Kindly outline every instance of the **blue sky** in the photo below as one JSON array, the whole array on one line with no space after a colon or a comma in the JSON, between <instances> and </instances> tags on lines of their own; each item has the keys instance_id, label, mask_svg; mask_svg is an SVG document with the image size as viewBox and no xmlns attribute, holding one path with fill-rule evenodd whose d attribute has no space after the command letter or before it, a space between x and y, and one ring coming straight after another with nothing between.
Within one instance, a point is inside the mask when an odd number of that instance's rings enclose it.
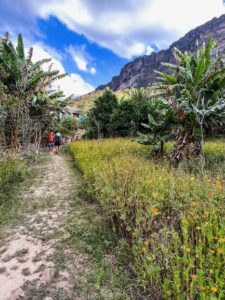
<instances>
[{"instance_id":1,"label":"blue sky","mask_svg":"<svg viewBox=\"0 0 225 300\"><path fill-rule=\"evenodd\" d=\"M123 65L129 61L127 58L120 57L112 52L112 51L105 48L92 41L88 40L85 36L77 33L69 29L55 17L51 17L46 20L38 19L38 27L44 35L42 41L47 45L61 52L62 56L62 62L65 68L66 72L71 73L75 72L81 75L85 81L89 81L92 85L97 86L103 83L107 83L116 74L118 74ZM83 60L87 60L87 66L84 62L82 67L82 60L79 64L79 60L74 60L72 56L74 49L75 51L74 55L83 54Z\"/></svg>"},{"instance_id":2,"label":"blue sky","mask_svg":"<svg viewBox=\"0 0 225 300\"><path fill-rule=\"evenodd\" d=\"M174 41L182 36L191 29L215 17L225 13L223 0L122 0L17 0L13 1L5 0L0 0L0 32L9 31L12 39L15 40L19 31L23 34L27 50L31 45L34 49L34 61L46 57L52 57L55 68L68 73L68 77L57 83L60 88L64 90L66 95L72 94L76 96L89 92L101 84L109 82L113 76L118 75L122 67L128 62L141 55L149 55L154 51L166 48Z\"/></svg>"}]
</instances>

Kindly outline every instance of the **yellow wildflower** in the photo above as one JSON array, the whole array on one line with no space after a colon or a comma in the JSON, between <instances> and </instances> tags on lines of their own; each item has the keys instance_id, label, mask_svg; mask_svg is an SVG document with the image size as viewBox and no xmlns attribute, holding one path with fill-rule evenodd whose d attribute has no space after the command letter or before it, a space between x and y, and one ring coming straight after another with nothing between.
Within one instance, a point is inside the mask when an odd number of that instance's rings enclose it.
<instances>
[{"instance_id":1,"label":"yellow wildflower","mask_svg":"<svg viewBox=\"0 0 225 300\"><path fill-rule=\"evenodd\" d=\"M197 279L197 275L195 274L193 274L191 275L192 281L196 281Z\"/></svg>"},{"instance_id":2,"label":"yellow wildflower","mask_svg":"<svg viewBox=\"0 0 225 300\"><path fill-rule=\"evenodd\" d=\"M147 182L147 184L152 185L153 181L152 179L148 179Z\"/></svg>"},{"instance_id":3,"label":"yellow wildflower","mask_svg":"<svg viewBox=\"0 0 225 300\"><path fill-rule=\"evenodd\" d=\"M217 184L215 188L218 190L222 190L223 189L223 185L219 184Z\"/></svg>"},{"instance_id":4,"label":"yellow wildflower","mask_svg":"<svg viewBox=\"0 0 225 300\"><path fill-rule=\"evenodd\" d=\"M220 256L223 252L223 249L219 248L217 251L217 252Z\"/></svg>"},{"instance_id":5,"label":"yellow wildflower","mask_svg":"<svg viewBox=\"0 0 225 300\"><path fill-rule=\"evenodd\" d=\"M181 222L185 225L188 225L189 223L190 222L186 219L185 219Z\"/></svg>"},{"instance_id":6,"label":"yellow wildflower","mask_svg":"<svg viewBox=\"0 0 225 300\"><path fill-rule=\"evenodd\" d=\"M215 272L211 269L209 270L210 274L213 274Z\"/></svg>"},{"instance_id":7,"label":"yellow wildflower","mask_svg":"<svg viewBox=\"0 0 225 300\"><path fill-rule=\"evenodd\" d=\"M207 211L204 211L204 214L207 218L209 215L209 211L205 210Z\"/></svg>"},{"instance_id":8,"label":"yellow wildflower","mask_svg":"<svg viewBox=\"0 0 225 300\"><path fill-rule=\"evenodd\" d=\"M220 238L219 241L224 243L225 242L225 238Z\"/></svg>"},{"instance_id":9,"label":"yellow wildflower","mask_svg":"<svg viewBox=\"0 0 225 300\"><path fill-rule=\"evenodd\" d=\"M216 293L218 289L216 288L218 287L213 286L215 287L211 287L211 291L214 293Z\"/></svg>"},{"instance_id":10,"label":"yellow wildflower","mask_svg":"<svg viewBox=\"0 0 225 300\"><path fill-rule=\"evenodd\" d=\"M209 192L208 195L209 196L213 196L215 194L213 192Z\"/></svg>"},{"instance_id":11,"label":"yellow wildflower","mask_svg":"<svg viewBox=\"0 0 225 300\"><path fill-rule=\"evenodd\" d=\"M145 254L147 251L148 249L145 245L141 247L143 248L140 250L142 250L142 254L143 252Z\"/></svg>"},{"instance_id":12,"label":"yellow wildflower","mask_svg":"<svg viewBox=\"0 0 225 300\"><path fill-rule=\"evenodd\" d=\"M157 215L159 213L159 209L155 207L153 207L151 208L151 212L153 215Z\"/></svg>"},{"instance_id":13,"label":"yellow wildflower","mask_svg":"<svg viewBox=\"0 0 225 300\"><path fill-rule=\"evenodd\" d=\"M186 250L188 253L192 250L190 248L186 248Z\"/></svg>"},{"instance_id":14,"label":"yellow wildflower","mask_svg":"<svg viewBox=\"0 0 225 300\"><path fill-rule=\"evenodd\" d=\"M210 254L214 254L216 252L214 250L210 250Z\"/></svg>"},{"instance_id":15,"label":"yellow wildflower","mask_svg":"<svg viewBox=\"0 0 225 300\"><path fill-rule=\"evenodd\" d=\"M196 201L192 201L191 204L192 206L196 206Z\"/></svg>"},{"instance_id":16,"label":"yellow wildflower","mask_svg":"<svg viewBox=\"0 0 225 300\"><path fill-rule=\"evenodd\" d=\"M151 196L153 197L151 198L155 198L154 199L158 197L158 193L157 192L153 192Z\"/></svg>"},{"instance_id":17,"label":"yellow wildflower","mask_svg":"<svg viewBox=\"0 0 225 300\"><path fill-rule=\"evenodd\" d=\"M149 245L148 241L145 241L141 249L143 251L141 252L145 254L148 250L148 245Z\"/></svg>"}]
</instances>

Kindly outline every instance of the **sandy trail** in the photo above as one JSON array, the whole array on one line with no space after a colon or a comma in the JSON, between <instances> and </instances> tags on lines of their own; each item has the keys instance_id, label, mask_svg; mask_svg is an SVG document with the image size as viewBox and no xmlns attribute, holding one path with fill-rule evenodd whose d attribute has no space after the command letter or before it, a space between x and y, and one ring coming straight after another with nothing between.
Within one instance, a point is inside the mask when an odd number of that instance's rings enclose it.
<instances>
[{"instance_id":1,"label":"sandy trail","mask_svg":"<svg viewBox=\"0 0 225 300\"><path fill-rule=\"evenodd\" d=\"M74 281L79 274L85 272L85 255L74 255L67 244L62 242L68 238L68 233L65 229L65 221L70 211L71 194L76 186L76 179L67 164L64 158L60 155L52 154L47 164L41 168L43 168L33 184L28 190L23 193L22 197L25 204L34 207L34 211L26 216L19 226L6 232L7 237L0 248L0 300L29 299L35 300L68 299L75 299L72 295Z\"/></svg>"}]
</instances>

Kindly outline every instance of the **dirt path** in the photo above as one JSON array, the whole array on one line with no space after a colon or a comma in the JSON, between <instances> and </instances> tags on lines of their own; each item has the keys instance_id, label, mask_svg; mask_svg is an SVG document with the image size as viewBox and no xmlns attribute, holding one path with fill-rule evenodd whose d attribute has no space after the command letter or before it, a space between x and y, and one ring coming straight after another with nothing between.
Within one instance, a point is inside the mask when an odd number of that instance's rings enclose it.
<instances>
[{"instance_id":1,"label":"dirt path","mask_svg":"<svg viewBox=\"0 0 225 300\"><path fill-rule=\"evenodd\" d=\"M64 160L61 156L53 154L48 163L43 169L31 187L22 195L25 205L30 206L34 212L27 215L21 225L7 232L7 238L0 250L1 257L0 270L0 299L47 299L69 299L71 295L71 290L73 286L73 278L71 268L69 261L60 270L58 265L60 257L60 251L70 256L70 250L67 246L62 244L64 239L66 238L65 221L70 210L70 203L64 199L70 199L72 187L76 185ZM85 257L79 258L83 261Z\"/></svg>"},{"instance_id":2,"label":"dirt path","mask_svg":"<svg viewBox=\"0 0 225 300\"><path fill-rule=\"evenodd\" d=\"M87 231L83 225L100 219L97 212L97 208L88 203L88 207L80 203L79 195L80 191L79 174L68 165L68 163L63 156L52 154L47 164L41 167L41 170L30 187L22 193L22 200L27 212L21 224L13 228L9 228L5 233L6 238L1 245L0 250L0 299L5 300L22 299L41 300L90 299L118 299L113 297L105 286L101 288L94 283L91 288L87 277L97 271L93 269L93 264L83 246L82 235L81 229L78 230L78 225Z\"/></svg>"}]
</instances>

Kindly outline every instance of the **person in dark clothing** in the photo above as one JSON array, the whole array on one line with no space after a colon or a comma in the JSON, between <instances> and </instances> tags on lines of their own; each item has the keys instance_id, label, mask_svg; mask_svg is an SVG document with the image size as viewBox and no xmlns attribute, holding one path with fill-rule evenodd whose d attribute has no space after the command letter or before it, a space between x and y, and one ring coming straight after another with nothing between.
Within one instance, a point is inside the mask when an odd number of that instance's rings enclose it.
<instances>
[{"instance_id":1,"label":"person in dark clothing","mask_svg":"<svg viewBox=\"0 0 225 300\"><path fill-rule=\"evenodd\" d=\"M56 153L60 152L59 151L60 146L62 142L62 137L60 132L58 131L57 131L54 137L54 142L56 149Z\"/></svg>"}]
</instances>

